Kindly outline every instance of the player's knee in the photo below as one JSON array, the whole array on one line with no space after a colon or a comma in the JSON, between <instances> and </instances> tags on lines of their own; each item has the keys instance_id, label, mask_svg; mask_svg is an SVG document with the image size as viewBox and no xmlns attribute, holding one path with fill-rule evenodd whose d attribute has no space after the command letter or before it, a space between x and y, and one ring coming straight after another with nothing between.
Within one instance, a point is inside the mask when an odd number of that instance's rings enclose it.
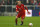
<instances>
[{"instance_id":1,"label":"player's knee","mask_svg":"<svg viewBox=\"0 0 40 27\"><path fill-rule=\"evenodd\" d=\"M26 17L21 17L23 19Z\"/></svg>"},{"instance_id":2,"label":"player's knee","mask_svg":"<svg viewBox=\"0 0 40 27\"><path fill-rule=\"evenodd\" d=\"M21 21L23 21L22 19Z\"/></svg>"},{"instance_id":3,"label":"player's knee","mask_svg":"<svg viewBox=\"0 0 40 27\"><path fill-rule=\"evenodd\" d=\"M20 20L23 21L23 19Z\"/></svg>"}]
</instances>

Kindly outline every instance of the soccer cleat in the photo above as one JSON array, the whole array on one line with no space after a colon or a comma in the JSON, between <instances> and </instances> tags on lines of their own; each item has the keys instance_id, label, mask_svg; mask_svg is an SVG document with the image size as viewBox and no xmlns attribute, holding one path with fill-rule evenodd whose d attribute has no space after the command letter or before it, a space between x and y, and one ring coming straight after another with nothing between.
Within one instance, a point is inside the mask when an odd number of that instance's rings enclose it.
<instances>
[{"instance_id":1,"label":"soccer cleat","mask_svg":"<svg viewBox=\"0 0 40 27\"><path fill-rule=\"evenodd\" d=\"M19 24L22 25L24 24Z\"/></svg>"},{"instance_id":2,"label":"soccer cleat","mask_svg":"<svg viewBox=\"0 0 40 27\"><path fill-rule=\"evenodd\" d=\"M16 25L17 25L17 24L16 23Z\"/></svg>"}]
</instances>

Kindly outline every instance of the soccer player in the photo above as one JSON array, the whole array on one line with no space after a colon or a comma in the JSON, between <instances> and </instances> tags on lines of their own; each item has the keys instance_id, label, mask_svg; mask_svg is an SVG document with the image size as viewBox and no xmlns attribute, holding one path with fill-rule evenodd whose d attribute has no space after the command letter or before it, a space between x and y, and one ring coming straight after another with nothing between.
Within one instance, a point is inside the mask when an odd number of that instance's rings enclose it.
<instances>
[{"instance_id":1,"label":"soccer player","mask_svg":"<svg viewBox=\"0 0 40 27\"><path fill-rule=\"evenodd\" d=\"M23 8L26 8L28 13L29 13L28 10L29 9L25 6L23 6L25 5L20 2L22 1L17 1L16 9L17 15L15 20L16 22L16 26L17 24L17 19L21 17L21 25L23 25L23 21L25 17L25 9Z\"/></svg>"}]
</instances>

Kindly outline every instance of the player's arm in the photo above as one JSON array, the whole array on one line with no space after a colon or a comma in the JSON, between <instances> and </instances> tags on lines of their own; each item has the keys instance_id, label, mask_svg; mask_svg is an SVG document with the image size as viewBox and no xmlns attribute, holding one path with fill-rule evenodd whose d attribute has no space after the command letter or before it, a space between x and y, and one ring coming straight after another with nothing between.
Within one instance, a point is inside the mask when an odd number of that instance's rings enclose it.
<instances>
[{"instance_id":1,"label":"player's arm","mask_svg":"<svg viewBox=\"0 0 40 27\"><path fill-rule=\"evenodd\" d=\"M16 13L18 14L19 13L18 8L16 5Z\"/></svg>"},{"instance_id":2,"label":"player's arm","mask_svg":"<svg viewBox=\"0 0 40 27\"><path fill-rule=\"evenodd\" d=\"M28 9L25 5L24 8L26 8L27 12L30 13L28 10Z\"/></svg>"},{"instance_id":3,"label":"player's arm","mask_svg":"<svg viewBox=\"0 0 40 27\"><path fill-rule=\"evenodd\" d=\"M26 8L26 9L28 13L28 9L25 5L24 8Z\"/></svg>"}]
</instances>

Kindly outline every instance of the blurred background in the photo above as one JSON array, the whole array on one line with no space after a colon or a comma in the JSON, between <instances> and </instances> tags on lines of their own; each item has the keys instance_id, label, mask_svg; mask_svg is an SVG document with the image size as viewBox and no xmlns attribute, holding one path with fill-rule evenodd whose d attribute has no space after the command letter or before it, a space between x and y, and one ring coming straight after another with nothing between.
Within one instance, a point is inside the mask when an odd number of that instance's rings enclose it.
<instances>
[{"instance_id":1,"label":"blurred background","mask_svg":"<svg viewBox=\"0 0 40 27\"><path fill-rule=\"evenodd\" d=\"M0 16L15 16L16 14L16 8L15 10L16 6L16 3L17 5L16 1L20 1L25 5L27 6L28 10L32 10L32 16L40 16L40 0L0 0Z\"/></svg>"}]
</instances>

